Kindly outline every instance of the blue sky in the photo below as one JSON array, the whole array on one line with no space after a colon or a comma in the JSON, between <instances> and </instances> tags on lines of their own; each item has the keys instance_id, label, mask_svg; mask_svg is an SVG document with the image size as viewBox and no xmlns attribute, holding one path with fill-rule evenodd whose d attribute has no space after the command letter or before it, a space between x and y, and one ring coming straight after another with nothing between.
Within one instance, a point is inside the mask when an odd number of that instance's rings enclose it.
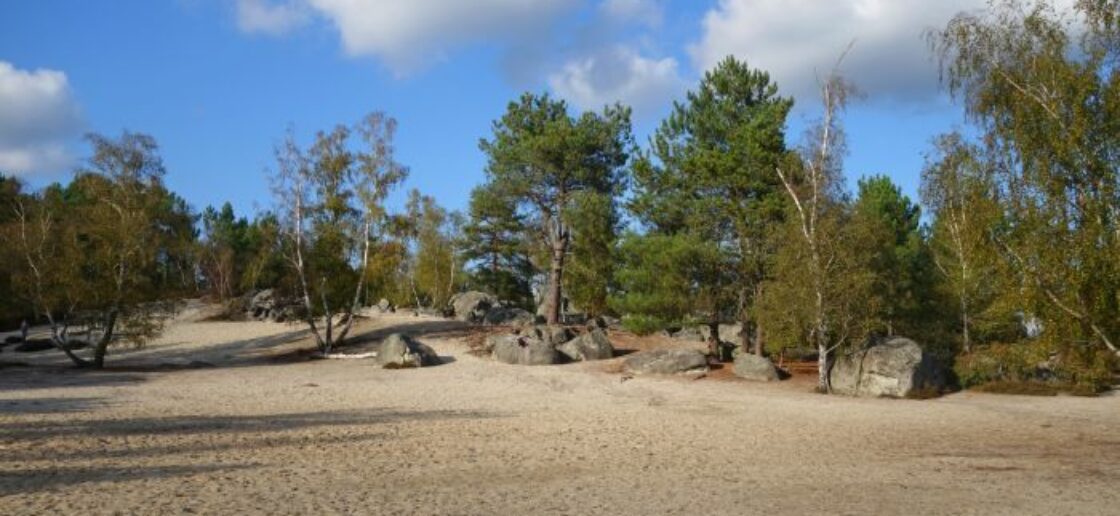
<instances>
[{"instance_id":1,"label":"blue sky","mask_svg":"<svg viewBox=\"0 0 1120 516\"><path fill-rule=\"evenodd\" d=\"M271 148L290 125L305 142L314 131L357 120L368 111L383 110L398 119L397 159L412 169L406 188L417 188L452 208L464 208L471 188L483 179L484 158L476 146L509 101L524 91L546 91L570 101L574 109L593 109L617 100L634 106L637 137L642 144L668 108L716 60L730 53L772 72L784 92L796 97L799 105L789 123L792 139L815 114L815 76L828 70L843 48L856 41L843 72L867 94L846 116L850 150L846 168L850 179L875 172L889 175L915 198L921 166L932 136L961 124L960 111L938 91L936 69L921 38L924 29L943 25L955 12L983 5L983 0L949 0L932 4L923 0L471 0L13 0L0 4L0 169L38 185L66 178L87 152L79 137L88 130L113 135L124 129L149 133L160 142L169 185L197 208L230 200L241 214L268 207L270 197L264 171L272 162Z\"/></svg>"}]
</instances>

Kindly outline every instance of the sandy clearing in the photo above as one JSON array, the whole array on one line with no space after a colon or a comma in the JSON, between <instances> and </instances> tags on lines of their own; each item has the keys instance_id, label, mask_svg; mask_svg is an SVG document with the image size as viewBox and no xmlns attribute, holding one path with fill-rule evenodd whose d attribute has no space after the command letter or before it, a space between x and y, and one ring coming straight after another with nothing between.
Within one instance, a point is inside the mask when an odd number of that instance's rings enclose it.
<instances>
[{"instance_id":1,"label":"sandy clearing","mask_svg":"<svg viewBox=\"0 0 1120 516\"><path fill-rule=\"evenodd\" d=\"M275 359L309 347L300 327L266 323L207 323L181 319L160 340L141 350L122 350L110 359L120 370L82 373L45 366L0 369L0 513L150 513L589 514L746 514L775 512L847 514L1115 514L1120 506L1120 396L1095 399L1009 397L964 393L932 401L869 400L819 396L796 384L767 385L730 381L635 378L626 382L599 363L530 368L498 364L469 355L459 325L433 319L392 316L362 324L375 337L404 327L452 361L446 365L418 370L382 370L363 360L315 361ZM221 367L150 372L153 364L185 364L198 359ZM46 355L35 362L63 364Z\"/></svg>"}]
</instances>

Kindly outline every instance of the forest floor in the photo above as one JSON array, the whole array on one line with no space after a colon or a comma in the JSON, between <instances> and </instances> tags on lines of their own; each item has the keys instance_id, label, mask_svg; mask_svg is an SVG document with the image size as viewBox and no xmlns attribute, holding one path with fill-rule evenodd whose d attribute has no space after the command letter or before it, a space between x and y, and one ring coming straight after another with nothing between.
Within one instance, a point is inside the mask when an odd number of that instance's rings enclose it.
<instances>
[{"instance_id":1,"label":"forest floor","mask_svg":"<svg viewBox=\"0 0 1120 516\"><path fill-rule=\"evenodd\" d=\"M535 368L505 365L469 353L477 331L455 322L399 314L363 320L358 331L368 343L397 330L413 334L443 355L445 365L414 370L384 370L367 360L309 360L309 335L297 325L255 322L205 322L199 312L180 317L159 340L143 348L115 350L105 371L74 371L57 352L0 353L0 509L0 514L202 513L363 514L757 514L1117 514L1120 499L1120 395L1096 398L1003 396L965 392L925 401L847 398L812 394L812 377L768 385L737 380L723 370L699 380L621 376L619 360ZM623 350L696 344L619 335L615 343Z\"/></svg>"}]
</instances>

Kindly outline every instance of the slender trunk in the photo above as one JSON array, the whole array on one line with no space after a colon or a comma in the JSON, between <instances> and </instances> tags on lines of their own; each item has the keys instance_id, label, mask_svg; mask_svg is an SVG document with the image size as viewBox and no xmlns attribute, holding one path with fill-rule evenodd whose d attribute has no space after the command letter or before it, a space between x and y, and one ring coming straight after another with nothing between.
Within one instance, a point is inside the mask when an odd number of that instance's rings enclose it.
<instances>
[{"instance_id":1,"label":"slender trunk","mask_svg":"<svg viewBox=\"0 0 1120 516\"><path fill-rule=\"evenodd\" d=\"M103 368L104 364L104 359L107 352L107 348L112 339L118 315L117 309L113 309L107 314L103 333L94 346L94 354L91 366L97 369Z\"/></svg>"},{"instance_id":2,"label":"slender trunk","mask_svg":"<svg viewBox=\"0 0 1120 516\"><path fill-rule=\"evenodd\" d=\"M315 339L318 348L323 349L325 345L324 341L315 322L313 306L311 299L306 277L305 265L302 253L302 208L301 191L297 191L297 196L295 212L295 225L294 230L295 242L295 258L297 273L300 283L305 311L305 319Z\"/></svg>"},{"instance_id":3,"label":"slender trunk","mask_svg":"<svg viewBox=\"0 0 1120 516\"><path fill-rule=\"evenodd\" d=\"M709 334L707 341L709 355L718 361L722 361L722 357L720 355L720 341L719 322L708 322Z\"/></svg>"},{"instance_id":4,"label":"slender trunk","mask_svg":"<svg viewBox=\"0 0 1120 516\"><path fill-rule=\"evenodd\" d=\"M753 349L754 355L763 356L764 352L764 342L763 327L760 321L756 321L754 329L754 340L753 344L754 350Z\"/></svg>"},{"instance_id":5,"label":"slender trunk","mask_svg":"<svg viewBox=\"0 0 1120 516\"><path fill-rule=\"evenodd\" d=\"M552 325L561 323L561 313L563 296L562 289L562 278L567 245L566 239L561 235L554 244L550 269L546 315L547 324Z\"/></svg>"},{"instance_id":6,"label":"slender trunk","mask_svg":"<svg viewBox=\"0 0 1120 516\"><path fill-rule=\"evenodd\" d=\"M822 340L818 338L818 391L822 393L831 393L830 379L828 375L829 369L829 363L830 353L828 347Z\"/></svg>"},{"instance_id":7,"label":"slender trunk","mask_svg":"<svg viewBox=\"0 0 1120 516\"><path fill-rule=\"evenodd\" d=\"M370 233L370 223L367 221L364 226L364 240L363 253L359 275L359 279L356 287L354 296L344 325L340 330L337 340L340 342L344 340L351 329L354 316L360 305L368 263L370 244L369 231Z\"/></svg>"},{"instance_id":8,"label":"slender trunk","mask_svg":"<svg viewBox=\"0 0 1120 516\"><path fill-rule=\"evenodd\" d=\"M330 355L333 345L333 315L327 299L326 290L326 279L321 279L320 290L321 301L324 313L325 335L320 350L323 355Z\"/></svg>"},{"instance_id":9,"label":"slender trunk","mask_svg":"<svg viewBox=\"0 0 1120 516\"><path fill-rule=\"evenodd\" d=\"M961 304L962 338L963 351L970 354L971 350L970 330L969 328L970 324L967 299L963 294L960 300Z\"/></svg>"}]
</instances>

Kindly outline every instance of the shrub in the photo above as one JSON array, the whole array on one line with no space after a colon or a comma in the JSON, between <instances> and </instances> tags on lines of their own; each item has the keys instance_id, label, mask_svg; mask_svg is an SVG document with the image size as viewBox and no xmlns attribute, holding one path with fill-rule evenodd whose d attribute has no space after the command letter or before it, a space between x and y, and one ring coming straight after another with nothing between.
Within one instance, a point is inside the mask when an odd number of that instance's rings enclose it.
<instances>
[{"instance_id":1,"label":"shrub","mask_svg":"<svg viewBox=\"0 0 1120 516\"><path fill-rule=\"evenodd\" d=\"M1042 391L1052 390L1087 395L1094 395L1109 389L1116 366L1115 357L1106 351L1076 346L1057 346L1045 340L1034 340L1015 344L993 344L957 358L954 369L962 388L971 388L983 386L982 391L1021 394L1046 394Z\"/></svg>"}]
</instances>

